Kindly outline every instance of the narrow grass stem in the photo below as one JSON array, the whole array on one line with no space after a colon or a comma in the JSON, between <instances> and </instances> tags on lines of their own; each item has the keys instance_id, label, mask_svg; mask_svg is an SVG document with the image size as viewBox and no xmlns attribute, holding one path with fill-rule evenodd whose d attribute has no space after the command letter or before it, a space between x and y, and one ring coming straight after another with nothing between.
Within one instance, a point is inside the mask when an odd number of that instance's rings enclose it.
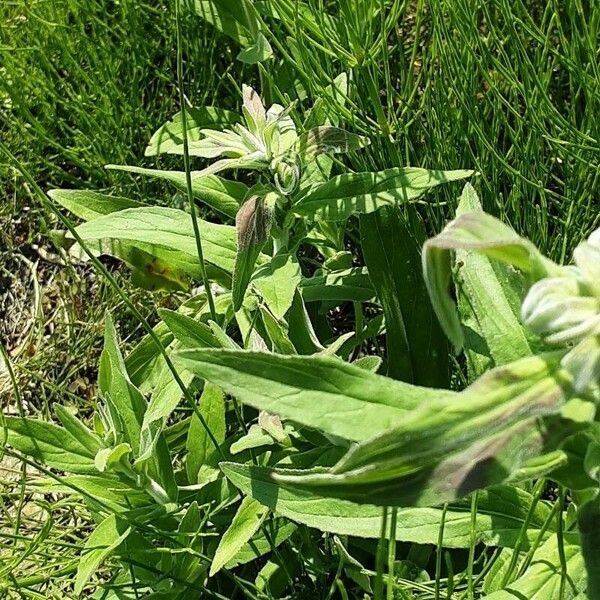
<instances>
[{"instance_id":1,"label":"narrow grass stem","mask_svg":"<svg viewBox=\"0 0 600 600\"><path fill-rule=\"evenodd\" d=\"M181 116L183 143L183 155L187 195L194 232L195 239L202 280L206 293L212 320L216 322L216 312L214 300L208 277L203 251L201 235L198 221L195 202L192 187L190 161L187 120L187 109L184 92L183 61L182 53L183 49L181 26L180 5L181 0L175 0L176 33L177 45L177 76Z\"/></svg>"},{"instance_id":2,"label":"narrow grass stem","mask_svg":"<svg viewBox=\"0 0 600 600\"><path fill-rule=\"evenodd\" d=\"M448 508L447 502L443 507L441 517L436 550L436 559L435 582L435 600L439 600L440 596L440 585L442 561L444 529L446 516Z\"/></svg>"},{"instance_id":3,"label":"narrow grass stem","mask_svg":"<svg viewBox=\"0 0 600 600\"><path fill-rule=\"evenodd\" d=\"M545 479L541 478L535 485L533 492L533 498L528 510L527 514L524 520L516 543L512 554L510 562L502 581L502 587L505 587L511 580L511 576L515 571L523 541L526 540L527 532L531 520L536 507L540 499L545 487Z\"/></svg>"},{"instance_id":4,"label":"narrow grass stem","mask_svg":"<svg viewBox=\"0 0 600 600\"><path fill-rule=\"evenodd\" d=\"M386 600L394 600L394 585L393 585L395 574L396 542L396 534L398 511L398 507L393 507L391 513L389 533L388 544L388 565L387 563L388 579L386 589Z\"/></svg>"},{"instance_id":5,"label":"narrow grass stem","mask_svg":"<svg viewBox=\"0 0 600 600\"><path fill-rule=\"evenodd\" d=\"M474 585L473 572L475 553L475 549L477 542L477 532L476 528L478 497L478 493L476 490L471 497L471 539L469 551L467 571L468 577L467 588L467 592L469 600L474 600Z\"/></svg>"},{"instance_id":6,"label":"narrow grass stem","mask_svg":"<svg viewBox=\"0 0 600 600\"><path fill-rule=\"evenodd\" d=\"M560 485L557 503L558 503L557 520L557 544L560 563L560 575L561 575L559 591L559 600L563 600L564 596L568 573L564 545L564 527L563 510L565 499L565 489Z\"/></svg>"},{"instance_id":7,"label":"narrow grass stem","mask_svg":"<svg viewBox=\"0 0 600 600\"><path fill-rule=\"evenodd\" d=\"M374 600L383 600L384 571L385 561L385 545L387 534L388 508L383 506L382 513L381 530L377 548L376 563L376 575L374 596Z\"/></svg>"}]
</instances>

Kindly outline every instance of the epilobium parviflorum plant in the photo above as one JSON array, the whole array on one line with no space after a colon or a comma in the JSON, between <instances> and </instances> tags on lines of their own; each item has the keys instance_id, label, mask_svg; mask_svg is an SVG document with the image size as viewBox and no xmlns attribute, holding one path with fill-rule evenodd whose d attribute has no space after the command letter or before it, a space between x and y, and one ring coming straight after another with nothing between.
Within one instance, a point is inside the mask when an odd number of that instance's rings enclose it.
<instances>
[{"instance_id":1,"label":"epilobium parviflorum plant","mask_svg":"<svg viewBox=\"0 0 600 600\"><path fill-rule=\"evenodd\" d=\"M332 175L334 154L359 151L368 141L331 123L337 118L317 103L302 126L294 106L265 108L256 91L243 86L241 115L211 106L185 110L155 133L145 154L171 153L214 162L192 172L118 167L167 180L197 199L207 219L181 209L145 205L95 192L52 190L50 197L85 222L62 236L71 254L111 254L129 265L139 285L194 290L176 310L159 310L160 321L125 357L109 316L99 368L97 409L89 426L58 405L55 410L62 426L23 417L5 417L7 447L42 464L41 491L81 496L97 525L85 543L74 581L74 594L93 593L96 598L228 598L237 593L253 598L349 597L386 597L598 598L597 538L600 449L595 418L599 378L599 347L598 231L575 249L574 266L558 266L501 222L482 211L472 186L464 187L456 219L423 246L423 276L406 281L425 290L412 314L393 293L393 256L380 256L364 243L370 233L395 235L381 211L397 212L437 185L471 176L471 171L433 171L411 167ZM466 385L442 388L415 385L448 357L430 320L419 311L432 307L455 350L464 356ZM407 341L411 315L419 315L424 350L408 357ZM364 266L348 224L359 217ZM347 95L348 79L341 74L327 93ZM354 328L343 333L340 323L349 312ZM245 169L244 182L221 175ZM556 483L556 501L547 498L549 481ZM380 350L381 335L386 334L386 353Z\"/></svg>"}]
</instances>

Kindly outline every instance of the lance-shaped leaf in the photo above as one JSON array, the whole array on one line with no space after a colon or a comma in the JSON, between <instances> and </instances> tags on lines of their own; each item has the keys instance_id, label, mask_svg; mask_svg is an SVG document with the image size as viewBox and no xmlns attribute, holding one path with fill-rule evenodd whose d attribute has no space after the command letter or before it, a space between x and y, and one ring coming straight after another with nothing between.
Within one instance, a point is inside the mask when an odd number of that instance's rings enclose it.
<instances>
[{"instance_id":1,"label":"lance-shaped leaf","mask_svg":"<svg viewBox=\"0 0 600 600\"><path fill-rule=\"evenodd\" d=\"M74 589L76 595L80 595L85 585L103 562L127 537L131 533L131 528L127 528L115 515L111 515L99 524L86 541L84 548L84 553L81 557L78 566L75 580Z\"/></svg>"},{"instance_id":2,"label":"lance-shaped leaf","mask_svg":"<svg viewBox=\"0 0 600 600\"><path fill-rule=\"evenodd\" d=\"M216 468L220 454L218 450L214 445L206 429L197 415L193 414L191 418L186 444L187 453L185 465L189 484L201 483L203 479L202 475L209 475L213 472L218 472ZM225 441L226 429L226 411L224 394L220 389L210 384L206 384L200 401L199 410L208 428L219 445Z\"/></svg>"},{"instance_id":3,"label":"lance-shaped leaf","mask_svg":"<svg viewBox=\"0 0 600 600\"><path fill-rule=\"evenodd\" d=\"M216 175L204 175L198 171L191 171L192 192L194 196L215 210L229 217L234 217L247 195L248 188L245 184L225 179ZM176 188L183 192L187 192L186 176L185 172L152 169L123 165L107 165L107 169L119 170L148 176L166 180L174 184ZM130 206L124 206L121 208L130 208Z\"/></svg>"},{"instance_id":4,"label":"lance-shaped leaf","mask_svg":"<svg viewBox=\"0 0 600 600\"><path fill-rule=\"evenodd\" d=\"M209 347L218 348L222 347L217 338L208 325L189 316L167 309L159 309L158 312L160 316L169 328L177 340L185 347Z\"/></svg>"},{"instance_id":5,"label":"lance-shaped leaf","mask_svg":"<svg viewBox=\"0 0 600 600\"><path fill-rule=\"evenodd\" d=\"M309 302L325 300L330 301L348 301L365 302L370 301L374 298L375 294L367 269L363 267L332 271L304 279L300 283L300 292L304 301Z\"/></svg>"},{"instance_id":6,"label":"lance-shaped leaf","mask_svg":"<svg viewBox=\"0 0 600 600\"><path fill-rule=\"evenodd\" d=\"M326 356L282 356L268 353L227 350L194 349L178 351L173 356L179 365L217 385L243 402L271 413L352 441L363 441L403 422L413 410L432 403L439 398L458 398L457 392L419 387L390 379Z\"/></svg>"},{"instance_id":7,"label":"lance-shaped leaf","mask_svg":"<svg viewBox=\"0 0 600 600\"><path fill-rule=\"evenodd\" d=\"M143 425L147 404L145 398L139 390L130 380L119 346L118 338L111 318L107 314L105 332L105 343L100 359L98 382L102 398L106 403L115 443L125 442L130 446L134 458L139 458L142 453L147 452L144 461L149 459L148 474L162 485L173 499L178 491L173 477L173 470L165 442L160 436L160 430L154 432L153 440L148 440L148 429ZM108 455L97 460L97 466L100 466L112 457ZM126 459L126 453L122 452L113 456L114 460Z\"/></svg>"},{"instance_id":8,"label":"lance-shaped leaf","mask_svg":"<svg viewBox=\"0 0 600 600\"><path fill-rule=\"evenodd\" d=\"M236 215L237 249L233 273L232 294L233 307L236 312L241 306L257 260L270 235L272 213L264 199L257 196L252 196L242 206Z\"/></svg>"},{"instance_id":9,"label":"lance-shaped leaf","mask_svg":"<svg viewBox=\"0 0 600 600\"><path fill-rule=\"evenodd\" d=\"M239 114L216 107L201 107L186 110L186 121L190 155L195 156L205 156L200 140L204 137L200 130L211 128L220 129L232 126L242 121ZM158 129L153 135L145 151L145 156L153 156L165 153L183 155L183 129L182 116L181 112L176 114L173 118Z\"/></svg>"},{"instance_id":10,"label":"lance-shaped leaf","mask_svg":"<svg viewBox=\"0 0 600 600\"><path fill-rule=\"evenodd\" d=\"M296 144L296 149L303 162L307 163L313 160L319 155L325 153L332 154L347 153L364 147L369 144L369 140L363 136L343 130L339 128L330 126L319 126L307 131L300 136Z\"/></svg>"},{"instance_id":11,"label":"lance-shaped leaf","mask_svg":"<svg viewBox=\"0 0 600 600\"><path fill-rule=\"evenodd\" d=\"M330 471L317 470L313 473L293 472L278 474L276 479L312 489L319 493L360 502L405 506L423 506L436 505L459 498L475 490L503 482L527 460L541 453L544 447L545 427L540 417L557 413L570 393L571 376L560 365L560 353L538 357L530 357L490 371L454 398L431 402L414 411L397 427L355 446Z\"/></svg>"},{"instance_id":12,"label":"lance-shaped leaf","mask_svg":"<svg viewBox=\"0 0 600 600\"><path fill-rule=\"evenodd\" d=\"M409 206L403 211L386 207L374 213L360 216L361 245L371 281L384 312L385 318L387 357L387 374L391 377L422 385L445 387L449 386L448 343L431 307L424 280L419 267L421 259L420 250L423 242L426 238L425 228L415 208Z\"/></svg>"},{"instance_id":13,"label":"lance-shaped leaf","mask_svg":"<svg viewBox=\"0 0 600 600\"><path fill-rule=\"evenodd\" d=\"M255 136L260 139L264 131L267 120L266 110L258 93L251 87L244 84L242 88L243 103L242 110L248 130Z\"/></svg>"},{"instance_id":14,"label":"lance-shaped leaf","mask_svg":"<svg viewBox=\"0 0 600 600\"><path fill-rule=\"evenodd\" d=\"M189 507L181 519L177 532L177 541L181 548L189 549L191 552L184 552L174 555L174 570L173 579L177 581L192 583L198 580L201 575L205 573L207 566L204 561L198 559L197 553L203 553L204 538L200 534L203 524L203 516L195 500Z\"/></svg>"},{"instance_id":15,"label":"lance-shaped leaf","mask_svg":"<svg viewBox=\"0 0 600 600\"><path fill-rule=\"evenodd\" d=\"M299 263L294 255L286 252L280 252L267 263L255 271L251 283L252 288L260 294L274 316L278 319L282 319L292 304L293 298L301 279L301 273Z\"/></svg>"},{"instance_id":16,"label":"lance-shaped leaf","mask_svg":"<svg viewBox=\"0 0 600 600\"><path fill-rule=\"evenodd\" d=\"M121 197L110 196L110 195L89 190L74 190L54 189L47 192L48 196L56 202L68 210L76 216L86 221L90 221L94 219L111 213L130 208L140 208L146 205L144 203Z\"/></svg>"},{"instance_id":17,"label":"lance-shaped leaf","mask_svg":"<svg viewBox=\"0 0 600 600\"><path fill-rule=\"evenodd\" d=\"M471 170L437 171L413 167L397 167L378 172L346 173L335 177L320 186L313 188L294 205L293 209L296 214L314 219L319 218L331 221L342 221L354 213L368 213L373 212L384 206L398 206L418 198L430 189L441 184L466 178L474 174Z\"/></svg>"},{"instance_id":18,"label":"lance-shaped leaf","mask_svg":"<svg viewBox=\"0 0 600 600\"><path fill-rule=\"evenodd\" d=\"M167 420L179 403L183 395L179 384L168 369L164 369L158 380L145 412L140 434L140 444L139 455L136 461L136 465L141 465L153 456L160 436ZM189 388L193 379L192 375L184 371L178 374L185 387Z\"/></svg>"},{"instance_id":19,"label":"lance-shaped leaf","mask_svg":"<svg viewBox=\"0 0 600 600\"><path fill-rule=\"evenodd\" d=\"M87 440L80 439L66 429L44 421L18 417L7 417L3 421L5 440L8 444L22 453L50 467L70 473L85 474L91 474L96 472L94 461L95 454L100 448L100 443L96 443L95 447L91 447Z\"/></svg>"},{"instance_id":20,"label":"lance-shaped leaf","mask_svg":"<svg viewBox=\"0 0 600 600\"><path fill-rule=\"evenodd\" d=\"M509 227L490 215L482 212L470 212L462 214L448 224L440 234L425 243L422 256L424 276L434 309L443 328L452 343L458 348L462 347L463 335L455 304L449 289L452 277L452 265L450 252L454 250L474 250L518 268L535 280L545 276L559 268L544 257L530 241L519 236Z\"/></svg>"},{"instance_id":21,"label":"lance-shaped leaf","mask_svg":"<svg viewBox=\"0 0 600 600\"><path fill-rule=\"evenodd\" d=\"M156 344L151 337L147 334L135 345L131 351L125 358L126 368L132 382L142 393L146 393L153 388L161 370L164 366L164 360ZM159 322L153 329L163 347L167 348L172 342L174 338L173 335L165 323Z\"/></svg>"},{"instance_id":22,"label":"lance-shaped leaf","mask_svg":"<svg viewBox=\"0 0 600 600\"><path fill-rule=\"evenodd\" d=\"M216 551L210 568L209 577L215 574L226 564L237 556L236 555L258 530L267 514L267 510L265 506L257 501L249 497L245 497L242 501L229 527L222 537Z\"/></svg>"},{"instance_id":23,"label":"lance-shaped leaf","mask_svg":"<svg viewBox=\"0 0 600 600\"><path fill-rule=\"evenodd\" d=\"M304 124L306 128L322 125L338 125L341 120L336 107L344 107L348 96L348 78L346 73L342 73L333 80L331 85L327 86L316 100ZM333 160L329 155L323 154L305 164L299 184L300 191L305 192L313 186L326 181L330 176Z\"/></svg>"},{"instance_id":24,"label":"lance-shaped leaf","mask_svg":"<svg viewBox=\"0 0 600 600\"><path fill-rule=\"evenodd\" d=\"M133 509L137 509L149 506L149 496L141 490L133 488L129 483L125 483L114 476L105 474L101 475L96 471L96 475L62 475L59 480L45 479L30 482L34 487L42 493L62 494L68 496L78 496L78 499L83 499L93 512L99 513L109 510L117 514L125 513ZM156 509L156 504L152 502L151 506Z\"/></svg>"},{"instance_id":25,"label":"lance-shaped leaf","mask_svg":"<svg viewBox=\"0 0 600 600\"><path fill-rule=\"evenodd\" d=\"M325 532L367 538L379 538L381 531L381 507L322 496L309 489L301 489L283 482L275 481L273 475L285 470L232 463L221 463L221 467L227 478L242 492L279 514L291 520ZM494 546L513 547L520 536L524 524L530 516L529 525L526 532L525 546L539 535L546 537L552 533L553 525L544 535L542 532L551 509L546 503L538 503L528 517L533 498L529 493L516 487L500 486L481 492L478 498L478 510L475 535L478 543ZM442 510L435 508L411 508L399 509L395 536L398 541L437 545L442 519ZM468 548L471 544L472 528L469 501L461 501L450 505L445 517L443 547Z\"/></svg>"},{"instance_id":26,"label":"lance-shaped leaf","mask_svg":"<svg viewBox=\"0 0 600 600\"><path fill-rule=\"evenodd\" d=\"M269 521L268 534L267 538L264 527L256 533L237 553L225 566L230 569L241 564L245 564L255 560L268 553L279 546L295 532L298 526L284 518L280 518Z\"/></svg>"},{"instance_id":27,"label":"lance-shaped leaf","mask_svg":"<svg viewBox=\"0 0 600 600\"><path fill-rule=\"evenodd\" d=\"M146 408L146 402L142 394L132 383L126 370L124 360L119 348L118 337L112 320L107 313L105 329L104 346L100 359L100 364L98 376L98 383L101 395L107 405L115 431L117 442L126 441L132 449L135 456L139 454L139 442L141 426Z\"/></svg>"},{"instance_id":28,"label":"lance-shaped leaf","mask_svg":"<svg viewBox=\"0 0 600 600\"><path fill-rule=\"evenodd\" d=\"M289 337L289 325L282 319L277 319L268 307L262 303L259 307L261 318L259 322L255 324L255 330L253 333L258 334L258 330L261 330L261 323L264 327L264 332L261 336L264 342L268 339L271 341L273 351L282 354L298 354ZM253 346L251 349L255 349Z\"/></svg>"},{"instance_id":29,"label":"lance-shaped leaf","mask_svg":"<svg viewBox=\"0 0 600 600\"><path fill-rule=\"evenodd\" d=\"M93 220L78 226L77 231L84 242L97 252L112 255L127 261L132 247L157 259L167 268L196 277L201 276L194 233L190 215L184 211L162 207L145 207L143 208L122 210ZM234 228L226 225L220 225L201 220L199 222L203 245L204 257L209 267L209 275L222 278L228 273L232 273L235 260L236 245Z\"/></svg>"},{"instance_id":30,"label":"lance-shaped leaf","mask_svg":"<svg viewBox=\"0 0 600 600\"><path fill-rule=\"evenodd\" d=\"M552 599L573 600L595 600L599 597L590 593L589 585L586 595L586 572L581 550L575 533L566 533L562 542L562 554L566 571L562 583L563 575L561 567L561 552L556 534L551 537L534 553L531 563L523 574L503 589L484 596L485 600L548 600ZM561 595L561 588L565 589Z\"/></svg>"},{"instance_id":31,"label":"lance-shaped leaf","mask_svg":"<svg viewBox=\"0 0 600 600\"><path fill-rule=\"evenodd\" d=\"M465 350L468 361L469 373L473 378L479 375L487 368L504 364L532 354L525 330L519 319L521 303L523 298L522 276L509 265L496 261L492 261L484 254L475 250L466 250L458 249L456 253L456 271L458 304L465 337ZM481 205L473 187L468 182L462 192L457 211L457 216L468 213L482 213Z\"/></svg>"}]
</instances>

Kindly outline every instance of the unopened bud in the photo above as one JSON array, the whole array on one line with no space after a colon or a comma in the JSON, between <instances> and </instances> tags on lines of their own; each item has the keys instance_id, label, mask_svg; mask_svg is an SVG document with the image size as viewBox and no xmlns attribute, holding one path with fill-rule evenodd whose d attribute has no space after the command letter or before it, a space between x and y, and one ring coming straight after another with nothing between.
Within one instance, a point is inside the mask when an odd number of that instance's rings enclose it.
<instances>
[{"instance_id":1,"label":"unopened bud","mask_svg":"<svg viewBox=\"0 0 600 600\"><path fill-rule=\"evenodd\" d=\"M529 329L543 337L547 343L556 344L561 344L578 341L595 331L600 325L600 303L597 297L590 295L584 282L578 276L568 276L543 279L532 286L522 305L522 321ZM568 272L574 272L571 268Z\"/></svg>"},{"instance_id":2,"label":"unopened bud","mask_svg":"<svg viewBox=\"0 0 600 600\"><path fill-rule=\"evenodd\" d=\"M299 162L296 156L291 156L275 159L271 164L271 168L274 173L274 178L275 184L279 192L284 195L289 195L295 191L299 182L301 174Z\"/></svg>"}]
</instances>

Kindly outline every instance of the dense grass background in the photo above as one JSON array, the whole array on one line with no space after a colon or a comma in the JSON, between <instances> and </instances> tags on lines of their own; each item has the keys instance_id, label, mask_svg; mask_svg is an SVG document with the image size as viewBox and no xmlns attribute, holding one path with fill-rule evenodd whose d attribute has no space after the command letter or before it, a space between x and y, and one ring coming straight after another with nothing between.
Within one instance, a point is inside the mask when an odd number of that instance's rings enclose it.
<instances>
[{"instance_id":1,"label":"dense grass background","mask_svg":"<svg viewBox=\"0 0 600 600\"><path fill-rule=\"evenodd\" d=\"M557 260L564 260L581 237L599 225L600 73L597 41L600 10L584 0L557 1L484 0L392 1L367 0L309 1L317 16L324 7L340 17L343 28L332 31L325 20L308 21L295 14L293 0L272 0L282 20L268 20L269 38L279 60L277 77L262 73L272 99L316 97L342 70L351 73L351 102L340 111L347 126L370 136L374 143L349 164L354 170L379 169L406 164L445 169L474 167L481 173L476 182L486 209L502 217ZM78 187L113 190L118 194L164 203L173 203L173 190L156 182L102 169L106 163L144 164L143 149L152 131L178 110L175 67L173 2L166 0L5 0L0 6L0 135L43 188ZM50 403L59 399L80 410L94 399L95 368L105 308L113 312L125 335L135 339L137 329L111 291L85 267L62 265L47 237L55 222L35 204L14 170L0 161L0 324L1 341L11 350L16 379L24 392L27 409L50 413ZM259 84L259 72L236 61L236 44L191 14L184 22L186 95L193 105L217 103L234 109L239 103L237 86L243 81ZM80 522L76 506L51 499L56 525L37 551L12 568L23 594L51 575L44 569L60 561L65 571L54 575L45 597L65 597L65 584L77 565L64 558L81 547ZM0 525L18 533L3 543L15 556L23 556L34 534L42 535L48 513L43 503L25 503L33 489L25 485L26 472L20 463L2 463L4 504ZM452 191L442 190L434 196L436 204L418 209L430 234L452 214L455 199ZM148 315L163 298L136 291L134 297ZM0 396L10 403L11 382L6 372L0 377ZM385 4L384 14L372 9Z\"/></svg>"}]
</instances>

